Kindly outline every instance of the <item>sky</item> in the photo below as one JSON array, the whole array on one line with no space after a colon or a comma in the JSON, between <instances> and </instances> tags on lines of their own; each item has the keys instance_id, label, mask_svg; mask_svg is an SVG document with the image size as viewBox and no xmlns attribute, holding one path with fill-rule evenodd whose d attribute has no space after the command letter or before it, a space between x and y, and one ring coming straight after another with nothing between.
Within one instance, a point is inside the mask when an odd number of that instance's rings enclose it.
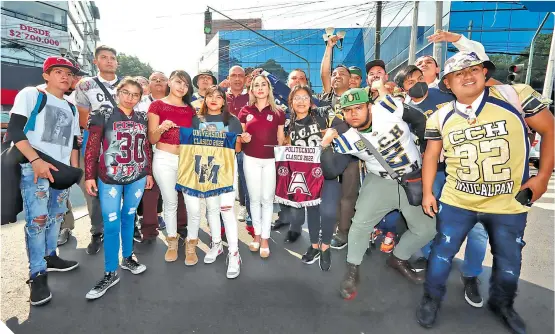
<instances>
[{"instance_id":1,"label":"sky","mask_svg":"<svg viewBox=\"0 0 555 334\"><path fill-rule=\"evenodd\" d=\"M161 0L142 2L122 0L100 0L95 2L99 8L101 18L97 24L100 34L100 43L115 47L117 51L137 56L141 61L149 63L154 69L162 71L167 74L176 69L183 69L194 75L198 70L198 63L205 45L205 36L203 32L204 20L204 12L208 5L235 19L262 18L263 29L294 29L321 28L324 34L324 28L330 26L346 28L373 25L374 14L370 11L375 4L368 0L306 0L302 1L272 0L237 0L232 2L228 0L190 0L177 2ZM387 14L381 25L386 26L394 19L393 24L411 25L411 15L407 15L413 6L409 3L403 7L403 2L384 4L391 7L383 12ZM423 1L420 6L419 25L433 23L435 3ZM213 13L213 19L225 19L220 15Z\"/></svg>"}]
</instances>

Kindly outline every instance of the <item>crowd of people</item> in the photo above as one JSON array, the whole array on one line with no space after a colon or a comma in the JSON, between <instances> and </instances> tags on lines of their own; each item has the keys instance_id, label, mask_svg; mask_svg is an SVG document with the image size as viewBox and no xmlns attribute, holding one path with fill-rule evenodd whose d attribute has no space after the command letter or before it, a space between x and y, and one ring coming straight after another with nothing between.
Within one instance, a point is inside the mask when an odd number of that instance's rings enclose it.
<instances>
[{"instance_id":1,"label":"crowd of people","mask_svg":"<svg viewBox=\"0 0 555 334\"><path fill-rule=\"evenodd\" d=\"M86 252L94 255L104 246L105 268L101 278L86 295L86 299L98 299L119 281L118 266L139 275L147 269L133 253L133 242L154 243L160 230L166 230L166 262L176 262L181 239L185 249L185 266L198 264L197 250L202 198L190 192L175 190L182 177L212 177L210 157L182 155L183 128L236 134L235 158L218 167L234 171L233 190L205 196L211 244L203 263L214 263L227 242L227 278L238 278L241 268L237 219L245 222L253 238L247 248L264 259L270 257L270 232L287 226L284 243L293 243L300 237L302 225L307 221L311 243L301 261L309 265L318 261L323 272L331 269L333 249L347 248L346 273L338 288L343 299L354 299L360 282L359 269L368 246L380 234L385 237L380 249L390 254L385 263L411 282L424 285L424 295L415 313L420 326L433 327L445 293L452 260L466 238L467 243L461 275L465 300L474 307L484 306L477 284L489 237L493 258L488 307L516 333L525 333L525 324L513 307L520 272L526 214L531 204L545 193L553 167L553 116L547 108L551 102L524 84L505 85L491 78L496 66L489 60L481 44L454 33L438 31L429 38L431 42L451 42L460 51L446 61L442 72L433 56L423 56L399 71L390 82L384 61L377 59L367 63L364 70L355 66L336 65L332 70L331 53L339 37L329 38L321 67L322 92L315 94L302 68L289 72L287 112L278 106L271 81L264 70L232 66L226 80L219 83L211 71L203 70L193 77L179 69L167 76L157 70L148 77L117 77L117 50L107 46L98 46L94 56L99 75L85 78L76 63L61 57L50 57L43 63L45 85L25 88L17 95L11 114L7 137L26 159L21 164L21 190L25 212L25 232L29 263L30 304L45 305L52 297L47 281L48 271L67 271L77 268L78 262L59 258L55 249L67 242L74 225L67 189L54 186L65 176L43 154L75 170L82 169L85 173L79 184L85 195L91 223L91 240ZM319 204L300 208L276 203L276 164L273 147L285 145L320 148L324 180ZM535 131L543 137L541 149L542 159L537 175L531 178L528 167L529 134ZM185 161L194 161L195 175L184 175ZM240 207L238 219L234 211L237 199ZM42 111L38 110L43 96L46 100ZM279 212L279 220L273 221L274 212Z\"/></svg>"}]
</instances>

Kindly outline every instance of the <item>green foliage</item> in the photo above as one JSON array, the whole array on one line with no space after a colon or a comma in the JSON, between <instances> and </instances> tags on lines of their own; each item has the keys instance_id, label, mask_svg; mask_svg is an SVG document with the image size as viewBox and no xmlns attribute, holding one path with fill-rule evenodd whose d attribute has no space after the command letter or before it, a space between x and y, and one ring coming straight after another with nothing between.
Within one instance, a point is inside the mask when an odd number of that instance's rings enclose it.
<instances>
[{"instance_id":1,"label":"green foliage","mask_svg":"<svg viewBox=\"0 0 555 334\"><path fill-rule=\"evenodd\" d=\"M288 74L282 66L273 59L268 59L265 63L258 65L253 68L262 68L268 72L271 73L280 79L281 81L286 82L287 80Z\"/></svg>"},{"instance_id":2,"label":"green foliage","mask_svg":"<svg viewBox=\"0 0 555 334\"><path fill-rule=\"evenodd\" d=\"M153 71L153 68L147 63L143 63L138 57L124 54L123 52L118 55L118 67L117 74L119 77L130 76L143 76L148 78Z\"/></svg>"}]
</instances>

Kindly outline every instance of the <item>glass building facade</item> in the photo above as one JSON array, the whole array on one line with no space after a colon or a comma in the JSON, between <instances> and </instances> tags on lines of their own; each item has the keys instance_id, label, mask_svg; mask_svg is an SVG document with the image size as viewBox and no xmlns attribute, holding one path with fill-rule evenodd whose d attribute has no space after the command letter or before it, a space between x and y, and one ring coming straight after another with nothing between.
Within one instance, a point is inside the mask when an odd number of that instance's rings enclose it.
<instances>
[{"instance_id":1,"label":"glass building facade","mask_svg":"<svg viewBox=\"0 0 555 334\"><path fill-rule=\"evenodd\" d=\"M501 82L507 83L508 67L515 63L523 63L527 66L530 44L534 35L547 13L530 12L524 7L526 3L509 2L453 1L443 3L443 25L442 29L461 34L484 45L487 54L497 67L494 77ZM382 18L383 29L381 35L380 58L384 60L391 80L398 70L407 65L413 12L413 6L410 2L393 18ZM537 39L533 60L531 85L537 89L542 89L554 24L554 15L550 14ZM416 58L422 55L433 55L433 45L427 41L427 37L435 32L435 2L421 2L418 15L417 52ZM364 38L365 60L369 61L375 58L375 28L365 28L363 34ZM442 58L444 61L458 50L451 44L444 45ZM524 82L525 72L520 81Z\"/></svg>"},{"instance_id":2,"label":"glass building facade","mask_svg":"<svg viewBox=\"0 0 555 334\"><path fill-rule=\"evenodd\" d=\"M310 65L310 71L309 75L314 92L321 92L322 88L320 77L320 68L325 48L325 43L322 37L325 29L289 29L287 30L260 30L259 32L308 60L309 66L305 61L257 35L250 31L243 30L237 31L220 31L206 46L199 65L199 69L209 69L216 73L219 81L226 79L230 66L239 65L245 68L249 67L256 68L261 67L265 69L284 80L293 69L300 68L307 72ZM358 66L364 69L364 52L362 34L362 29L346 29L336 28L336 31L345 30L346 34L341 50L336 47L333 54L333 65L342 64L348 66Z\"/></svg>"}]
</instances>

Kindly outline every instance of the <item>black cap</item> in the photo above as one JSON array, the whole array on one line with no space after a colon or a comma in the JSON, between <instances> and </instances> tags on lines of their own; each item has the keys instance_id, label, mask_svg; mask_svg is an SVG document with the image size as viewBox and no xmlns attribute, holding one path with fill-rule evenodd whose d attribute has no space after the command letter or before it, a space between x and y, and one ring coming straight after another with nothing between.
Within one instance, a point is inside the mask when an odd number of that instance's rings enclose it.
<instances>
[{"instance_id":1,"label":"black cap","mask_svg":"<svg viewBox=\"0 0 555 334\"><path fill-rule=\"evenodd\" d=\"M384 61L380 59L376 59L376 60L371 61L367 63L366 64L366 73L368 73L370 69L376 66L378 66L384 69L385 72L386 70L386 69Z\"/></svg>"},{"instance_id":2,"label":"black cap","mask_svg":"<svg viewBox=\"0 0 555 334\"><path fill-rule=\"evenodd\" d=\"M213 81L213 85L217 85L217 78L213 75L212 71L208 70L202 70L193 78L192 82L194 86L194 87L198 89L198 79L200 75L206 75L211 76Z\"/></svg>"},{"instance_id":3,"label":"black cap","mask_svg":"<svg viewBox=\"0 0 555 334\"><path fill-rule=\"evenodd\" d=\"M74 67L78 69L78 72L74 74L77 76L86 76L90 75L88 73L83 71L80 67L79 63L75 60L67 58L72 63Z\"/></svg>"}]
</instances>

